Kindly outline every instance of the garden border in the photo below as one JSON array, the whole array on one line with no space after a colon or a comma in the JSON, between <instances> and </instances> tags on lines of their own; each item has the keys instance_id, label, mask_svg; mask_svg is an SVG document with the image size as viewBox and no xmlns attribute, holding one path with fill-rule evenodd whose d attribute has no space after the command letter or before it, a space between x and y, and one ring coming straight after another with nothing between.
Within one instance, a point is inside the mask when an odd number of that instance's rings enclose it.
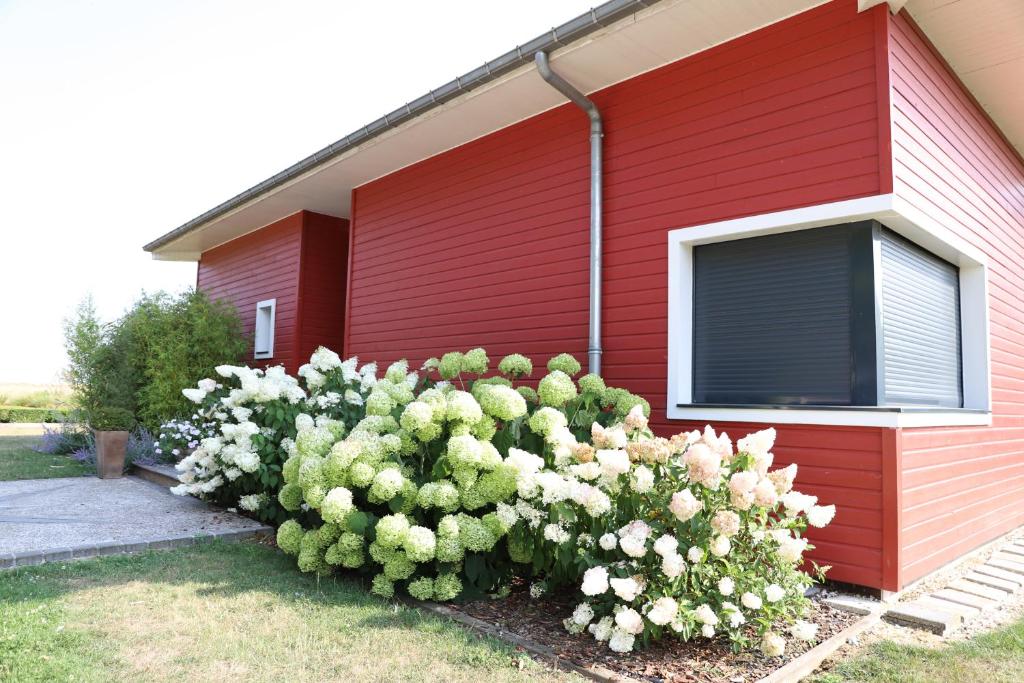
<instances>
[{"instance_id":1,"label":"garden border","mask_svg":"<svg viewBox=\"0 0 1024 683\"><path fill-rule=\"evenodd\" d=\"M406 603L441 617L447 618L481 634L494 637L509 644L520 647L532 656L561 670L573 672L600 683L618 683L638 680L629 676L615 672L600 665L580 666L556 654L553 650L531 640L439 603L406 599ZM877 623L881 618L881 610L874 610L830 638L807 651L765 677L758 679L755 683L786 683L799 680L816 670L824 660L834 653L851 638Z\"/></svg>"}]
</instances>

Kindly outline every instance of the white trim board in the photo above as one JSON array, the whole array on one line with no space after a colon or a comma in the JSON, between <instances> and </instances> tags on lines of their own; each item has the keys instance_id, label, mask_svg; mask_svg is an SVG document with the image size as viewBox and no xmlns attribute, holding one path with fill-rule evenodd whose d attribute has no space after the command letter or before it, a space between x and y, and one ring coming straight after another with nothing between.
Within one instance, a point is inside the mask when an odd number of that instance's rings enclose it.
<instances>
[{"instance_id":1,"label":"white trim board","mask_svg":"<svg viewBox=\"0 0 1024 683\"><path fill-rule=\"evenodd\" d=\"M668 419L894 427L991 425L990 346L987 281L987 260L981 252L892 193L670 230L668 234L668 358L667 415ZM934 410L898 412L857 409L790 409L726 407L678 406L692 402L693 306L693 248L698 245L813 228L861 220L876 220L899 234L959 266L960 273L961 323L964 408L976 412Z\"/></svg>"}]
</instances>

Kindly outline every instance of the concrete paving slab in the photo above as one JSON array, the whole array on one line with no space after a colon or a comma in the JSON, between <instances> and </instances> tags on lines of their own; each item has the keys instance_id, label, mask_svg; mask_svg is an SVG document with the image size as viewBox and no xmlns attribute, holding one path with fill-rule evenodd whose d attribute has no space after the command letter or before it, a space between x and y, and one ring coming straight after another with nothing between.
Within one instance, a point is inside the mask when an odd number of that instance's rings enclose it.
<instances>
[{"instance_id":1,"label":"concrete paving slab","mask_svg":"<svg viewBox=\"0 0 1024 683\"><path fill-rule=\"evenodd\" d=\"M1023 558L1024 558L1024 547L1013 544L1002 547L1003 552Z\"/></svg>"},{"instance_id":2,"label":"concrete paving slab","mask_svg":"<svg viewBox=\"0 0 1024 683\"><path fill-rule=\"evenodd\" d=\"M1002 569L1024 576L1024 562L1017 562L1000 554L996 554L988 563L987 565Z\"/></svg>"},{"instance_id":3,"label":"concrete paving slab","mask_svg":"<svg viewBox=\"0 0 1024 683\"><path fill-rule=\"evenodd\" d=\"M931 609L947 611L959 615L963 621L976 616L980 613L980 609L930 596L924 596L915 601L920 605Z\"/></svg>"},{"instance_id":4,"label":"concrete paving slab","mask_svg":"<svg viewBox=\"0 0 1024 683\"><path fill-rule=\"evenodd\" d=\"M1010 593L1014 592L1019 588L1021 584L1001 578L976 571L971 571L965 575L964 579L977 584L989 587Z\"/></svg>"},{"instance_id":5,"label":"concrete paving slab","mask_svg":"<svg viewBox=\"0 0 1024 683\"><path fill-rule=\"evenodd\" d=\"M965 577L954 581L949 586L949 588L987 598L998 602L1008 597L1013 592L1013 588L1006 589L993 587L987 584L975 581Z\"/></svg>"},{"instance_id":6,"label":"concrete paving slab","mask_svg":"<svg viewBox=\"0 0 1024 683\"><path fill-rule=\"evenodd\" d=\"M852 595L831 595L828 597L824 598L823 602L834 608L859 615L867 615L877 610L880 605L879 601Z\"/></svg>"},{"instance_id":7,"label":"concrete paving slab","mask_svg":"<svg viewBox=\"0 0 1024 683\"><path fill-rule=\"evenodd\" d=\"M957 613L946 610L935 609L918 601L909 603L899 604L887 611L884 615L884 619L916 628L928 630L942 636L962 625L962 617Z\"/></svg>"},{"instance_id":8,"label":"concrete paving slab","mask_svg":"<svg viewBox=\"0 0 1024 683\"><path fill-rule=\"evenodd\" d=\"M946 588L937 591L931 595L935 598L952 602L981 610L989 609L998 605L998 600L973 594L950 588Z\"/></svg>"},{"instance_id":9,"label":"concrete paving slab","mask_svg":"<svg viewBox=\"0 0 1024 683\"><path fill-rule=\"evenodd\" d=\"M233 540L243 537L271 533L270 528L246 517L214 508L194 498L174 496L167 489L133 477L103 480L93 477L0 482L0 569L84 557L135 552L150 548L172 547L195 542L196 538L221 538Z\"/></svg>"},{"instance_id":10,"label":"concrete paving slab","mask_svg":"<svg viewBox=\"0 0 1024 683\"><path fill-rule=\"evenodd\" d=\"M1024 578L1021 574L1006 570L988 563L984 565L980 565L974 568L974 572L1001 579L1005 581L1013 583L1018 587L1024 584Z\"/></svg>"}]
</instances>

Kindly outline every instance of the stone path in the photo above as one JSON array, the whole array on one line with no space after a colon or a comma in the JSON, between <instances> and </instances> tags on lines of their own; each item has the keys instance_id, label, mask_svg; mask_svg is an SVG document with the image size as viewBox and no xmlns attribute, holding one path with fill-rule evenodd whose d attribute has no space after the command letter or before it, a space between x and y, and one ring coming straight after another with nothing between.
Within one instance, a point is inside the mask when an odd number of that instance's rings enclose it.
<instances>
[{"instance_id":1,"label":"stone path","mask_svg":"<svg viewBox=\"0 0 1024 683\"><path fill-rule=\"evenodd\" d=\"M885 618L894 622L944 635L960 627L962 623L1003 602L1024 586L1024 542L1018 541L1008 543L995 552L985 563L974 567L963 576L954 580L946 586L909 602L896 604L885 613Z\"/></svg>"},{"instance_id":2,"label":"stone path","mask_svg":"<svg viewBox=\"0 0 1024 683\"><path fill-rule=\"evenodd\" d=\"M216 509L194 498L174 496L166 488L132 477L103 480L92 477L0 482L0 569L46 562L191 544L201 537L234 539L270 533L271 529L255 521L236 514Z\"/></svg>"}]
</instances>

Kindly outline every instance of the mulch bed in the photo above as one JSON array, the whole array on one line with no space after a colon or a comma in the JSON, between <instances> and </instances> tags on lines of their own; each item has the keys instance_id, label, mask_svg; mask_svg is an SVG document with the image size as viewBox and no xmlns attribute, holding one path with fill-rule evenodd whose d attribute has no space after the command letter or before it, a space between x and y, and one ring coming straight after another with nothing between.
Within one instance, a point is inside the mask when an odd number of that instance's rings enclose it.
<instances>
[{"instance_id":1,"label":"mulch bed","mask_svg":"<svg viewBox=\"0 0 1024 683\"><path fill-rule=\"evenodd\" d=\"M572 635L565 631L561 621L571 614L578 601L577 596L566 594L531 599L525 587L519 587L505 599L480 600L455 607L463 613L550 648L561 658L583 667L599 665L618 674L653 683L684 681L743 683L755 681L771 673L821 642L838 633L857 620L859 616L835 609L816 601L805 618L819 625L817 642L803 643L788 638L786 653L782 657L768 658L755 651L738 654L732 652L728 640L724 638L709 640L701 638L688 642L667 638L652 644L649 648L622 655L610 651L605 643L596 642L588 633Z\"/></svg>"}]
</instances>

